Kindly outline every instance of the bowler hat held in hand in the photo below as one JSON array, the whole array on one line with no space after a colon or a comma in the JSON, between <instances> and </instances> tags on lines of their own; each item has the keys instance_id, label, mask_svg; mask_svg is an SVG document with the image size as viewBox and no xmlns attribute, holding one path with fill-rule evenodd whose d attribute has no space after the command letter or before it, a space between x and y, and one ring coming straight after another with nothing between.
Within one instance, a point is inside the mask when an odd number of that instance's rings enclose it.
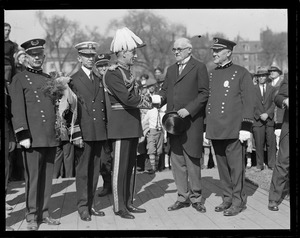
<instances>
[{"instance_id":1,"label":"bowler hat held in hand","mask_svg":"<svg viewBox=\"0 0 300 238\"><path fill-rule=\"evenodd\" d=\"M162 119L162 123L165 130L169 133L175 135L179 135L186 131L187 127L187 123L185 119L181 118L176 111L172 111L165 114Z\"/></svg>"}]
</instances>

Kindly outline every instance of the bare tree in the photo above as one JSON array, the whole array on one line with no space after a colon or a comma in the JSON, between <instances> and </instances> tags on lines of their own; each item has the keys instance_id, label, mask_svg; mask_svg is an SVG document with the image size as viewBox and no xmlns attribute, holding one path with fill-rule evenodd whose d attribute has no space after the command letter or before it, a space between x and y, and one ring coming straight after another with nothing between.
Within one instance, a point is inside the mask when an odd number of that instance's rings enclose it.
<instances>
[{"instance_id":1,"label":"bare tree","mask_svg":"<svg viewBox=\"0 0 300 238\"><path fill-rule=\"evenodd\" d=\"M72 71L76 69L78 62L76 58L77 54L73 46L82 41L90 40L95 41L100 43L104 39L97 33L97 29L96 27L92 29L86 28L84 32L80 27L79 23L75 21L71 21L64 17L59 16L55 15L49 18L46 17L43 11L38 11L36 14L40 24L45 31L45 39L47 43L47 57L51 62L56 62L55 67L55 71L62 72L67 61L68 62L73 62L74 67Z\"/></svg>"}]
</instances>

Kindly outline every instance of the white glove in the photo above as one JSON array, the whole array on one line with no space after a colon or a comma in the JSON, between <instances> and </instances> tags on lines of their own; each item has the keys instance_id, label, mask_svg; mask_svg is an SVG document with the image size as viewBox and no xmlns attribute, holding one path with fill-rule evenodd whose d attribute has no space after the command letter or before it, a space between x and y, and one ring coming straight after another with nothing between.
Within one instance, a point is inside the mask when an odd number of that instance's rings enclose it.
<instances>
[{"instance_id":1,"label":"white glove","mask_svg":"<svg viewBox=\"0 0 300 238\"><path fill-rule=\"evenodd\" d=\"M210 144L210 140L206 138L206 132L204 132L203 135L203 141L204 143L209 145Z\"/></svg>"},{"instance_id":2,"label":"white glove","mask_svg":"<svg viewBox=\"0 0 300 238\"><path fill-rule=\"evenodd\" d=\"M239 132L239 139L242 144L244 141L246 141L251 138L251 133L249 131L241 130Z\"/></svg>"},{"instance_id":3,"label":"white glove","mask_svg":"<svg viewBox=\"0 0 300 238\"><path fill-rule=\"evenodd\" d=\"M274 134L278 137L280 137L281 131L281 129L276 129L274 132Z\"/></svg>"},{"instance_id":4,"label":"white glove","mask_svg":"<svg viewBox=\"0 0 300 238\"><path fill-rule=\"evenodd\" d=\"M30 139L25 139L21 141L20 140L19 144L27 149L31 146L31 144Z\"/></svg>"}]
</instances>

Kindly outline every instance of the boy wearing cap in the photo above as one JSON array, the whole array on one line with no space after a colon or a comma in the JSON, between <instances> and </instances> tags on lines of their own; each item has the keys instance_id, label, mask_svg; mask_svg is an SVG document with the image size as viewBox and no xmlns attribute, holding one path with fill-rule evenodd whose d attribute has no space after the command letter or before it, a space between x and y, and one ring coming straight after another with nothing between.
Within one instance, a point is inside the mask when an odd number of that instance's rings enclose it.
<instances>
[{"instance_id":1,"label":"boy wearing cap","mask_svg":"<svg viewBox=\"0 0 300 238\"><path fill-rule=\"evenodd\" d=\"M12 101L12 120L14 129L18 143L23 149L23 161L25 169L25 180L26 220L28 223L27 230L37 230L40 222L50 225L59 225L60 222L50 217L49 212L49 203L51 195L53 167L56 151L56 147L60 144L56 137L55 124L56 119L55 108L55 103L40 90L51 77L47 74L43 73L42 68L44 61L44 48L45 40L41 39L33 39L26 42L21 45L25 50L28 62L28 66L25 71L15 75L9 88Z\"/></svg>"},{"instance_id":2,"label":"boy wearing cap","mask_svg":"<svg viewBox=\"0 0 300 238\"><path fill-rule=\"evenodd\" d=\"M251 74L243 67L233 64L232 59L232 51L236 43L222 38L214 38L214 43L212 47L212 54L214 63L218 66L209 73L210 88L208 101L206 109L206 138L211 140L216 156L220 178L223 190L223 203L214 208L216 212L223 212L223 216L233 216L238 214L246 208L246 195L244 190L245 178L245 161L243 149L244 142L250 139L250 132L253 124L254 104L253 96L255 93Z\"/></svg>"},{"instance_id":3,"label":"boy wearing cap","mask_svg":"<svg viewBox=\"0 0 300 238\"><path fill-rule=\"evenodd\" d=\"M146 171L151 174L155 173L158 169L159 158L162 153L163 153L164 135L164 130L162 126L162 120L163 114L161 113L159 108L161 103L161 97L158 95L154 95L150 98L152 98L152 102L153 108L148 110L142 120L142 125L148 125L148 131L145 131L145 135L143 135L147 137L147 146L146 146L151 168L145 168ZM146 159L145 166L148 164Z\"/></svg>"},{"instance_id":4,"label":"boy wearing cap","mask_svg":"<svg viewBox=\"0 0 300 238\"><path fill-rule=\"evenodd\" d=\"M179 115L180 119L186 122L187 127L182 133L174 135L170 133L167 128L171 154L170 155L172 170L178 194L175 204L168 207L168 212L191 206L199 212L205 213L206 209L202 201L201 167L200 162L202 155L203 131L205 107L208 99L208 73L205 64L195 59L192 55L192 45L189 39L185 38L179 38L174 43L173 52L177 62L167 69L166 76L162 88L158 93L162 98L162 106L167 102L166 118L172 111Z\"/></svg>"},{"instance_id":5,"label":"boy wearing cap","mask_svg":"<svg viewBox=\"0 0 300 238\"><path fill-rule=\"evenodd\" d=\"M114 213L119 216L126 219L134 219L135 217L130 213L142 213L147 211L144 209L135 207L133 204L134 188L135 184L134 182L131 190L131 180L133 168L136 167L136 163L138 139L142 136L142 132L140 108L151 108L151 99L145 96L139 96L135 90L135 79L131 72L131 67L134 63L137 56L136 49L140 47L144 46L142 40L126 27L117 30L111 45L110 50L116 54L117 60L117 64L110 67L104 76L103 82L108 94L107 100L111 106L107 108L108 122L107 126L108 134L108 138L112 140L113 148L113 175L112 179L113 197L113 205ZM135 173L133 178L135 181Z\"/></svg>"},{"instance_id":6,"label":"boy wearing cap","mask_svg":"<svg viewBox=\"0 0 300 238\"><path fill-rule=\"evenodd\" d=\"M253 95L255 102L254 114L253 133L256 151L256 160L257 164L254 171L258 172L264 169L264 149L266 146L267 154L267 162L269 169L273 169L274 167L276 156L276 141L274 131L274 113L275 105L273 100L275 95L276 89L269 83L267 81L269 74L267 67L260 67L255 75L258 79L258 83L255 87L255 95Z\"/></svg>"},{"instance_id":7,"label":"boy wearing cap","mask_svg":"<svg viewBox=\"0 0 300 238\"><path fill-rule=\"evenodd\" d=\"M78 101L78 119L80 128L83 138L75 142L75 150L80 153L79 161L76 167L76 182L77 210L82 221L91 221L91 216L105 216L104 212L93 207L93 203L99 176L100 160L101 154L103 150L107 139L106 126L106 113L103 87L98 76L93 71L94 59L95 59L97 43L95 42L88 41L74 45L78 52L78 60L81 64L81 68L72 76L69 85L73 92L77 95Z\"/></svg>"}]
</instances>

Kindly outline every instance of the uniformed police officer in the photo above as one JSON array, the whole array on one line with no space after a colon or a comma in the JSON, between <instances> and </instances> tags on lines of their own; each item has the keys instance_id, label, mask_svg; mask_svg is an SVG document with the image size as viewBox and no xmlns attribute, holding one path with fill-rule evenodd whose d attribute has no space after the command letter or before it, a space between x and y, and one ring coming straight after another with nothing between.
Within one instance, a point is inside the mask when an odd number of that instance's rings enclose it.
<instances>
[{"instance_id":1,"label":"uniformed police officer","mask_svg":"<svg viewBox=\"0 0 300 238\"><path fill-rule=\"evenodd\" d=\"M37 230L40 222L46 223L49 225L59 225L60 222L50 217L49 212L49 202L51 194L53 167L56 150L59 142L56 138L55 125L56 116L55 111L55 106L52 100L42 92L41 88L45 85L47 80L50 76L42 72L42 66L45 58L44 51L45 40L41 39L33 39L25 42L21 45L25 50L28 62L28 66L26 70L14 76L9 89L12 101L12 120L14 129L18 142L23 148L23 159L25 170L25 180L26 220L28 223L27 229L32 230Z\"/></svg>"},{"instance_id":2,"label":"uniformed police officer","mask_svg":"<svg viewBox=\"0 0 300 238\"><path fill-rule=\"evenodd\" d=\"M250 138L250 131L253 123L254 105L252 98L254 94L254 87L250 73L244 68L232 63L232 54L233 48L237 43L220 38L214 38L214 43L212 47L213 62L218 66L209 73L210 87L209 98L206 111L206 120L207 124L206 131L206 138L211 140L217 159L218 169L223 190L223 203L215 208L215 212L222 212L226 216L232 216L236 215L246 208L246 196L244 191L245 175L245 161L243 157L243 142Z\"/></svg>"},{"instance_id":3,"label":"uniformed police officer","mask_svg":"<svg viewBox=\"0 0 300 238\"><path fill-rule=\"evenodd\" d=\"M117 30L116 34L111 44L111 51L115 53L117 57L117 64L108 69L103 80L104 84L108 91L108 98L110 102L111 108L108 108L108 138L112 140L113 146L113 175L112 179L113 197L113 207L115 214L127 219L134 219L134 216L129 212L136 213L146 212L147 210L135 207L132 203L133 199L129 199L133 194L130 187L133 168L136 163L138 138L142 136L142 131L140 110L145 104L151 107L147 100L135 92L135 84L134 79L131 73L131 68L137 56L136 52L136 48L143 46L143 41L127 28L125 27Z\"/></svg>"},{"instance_id":4,"label":"uniformed police officer","mask_svg":"<svg viewBox=\"0 0 300 238\"><path fill-rule=\"evenodd\" d=\"M101 153L104 148L104 145L107 139L106 126L105 104L104 99L103 87L99 79L92 70L96 53L96 47L99 45L95 42L87 41L75 45L75 47L78 51L78 60L81 64L81 68L72 76L69 85L73 92L77 95L78 101L78 120L82 136L82 138L73 142L76 146L75 150L81 150L79 161L76 167L76 183L77 205L77 209L81 219L85 221L91 221L91 215L100 216L105 216L104 212L100 211L93 207L94 196L97 186L99 176L100 160Z\"/></svg>"}]
</instances>

